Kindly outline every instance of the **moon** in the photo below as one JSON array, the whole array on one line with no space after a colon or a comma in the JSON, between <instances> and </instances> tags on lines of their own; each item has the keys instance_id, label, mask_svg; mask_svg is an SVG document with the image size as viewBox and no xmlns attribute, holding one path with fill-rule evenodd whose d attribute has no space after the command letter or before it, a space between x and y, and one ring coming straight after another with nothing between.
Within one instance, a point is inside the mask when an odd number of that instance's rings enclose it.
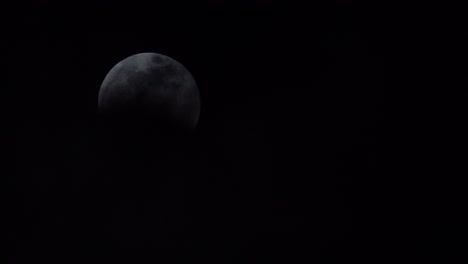
<instances>
[{"instance_id":1,"label":"moon","mask_svg":"<svg viewBox=\"0 0 468 264\"><path fill-rule=\"evenodd\" d=\"M119 118L127 117L131 119L145 120L145 122L167 123L186 128L195 128L198 122L200 114L200 94L196 83L190 72L179 62L165 55L150 52L136 54L128 57L116 64L108 73L102 83L98 97L98 111L101 115Z\"/></svg>"}]
</instances>

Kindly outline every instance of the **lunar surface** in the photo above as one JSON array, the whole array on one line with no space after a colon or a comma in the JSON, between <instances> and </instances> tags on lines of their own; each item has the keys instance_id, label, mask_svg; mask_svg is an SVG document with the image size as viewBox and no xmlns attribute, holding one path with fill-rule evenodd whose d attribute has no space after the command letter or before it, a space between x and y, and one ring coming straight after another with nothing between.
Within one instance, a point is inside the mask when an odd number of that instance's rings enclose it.
<instances>
[{"instance_id":1,"label":"lunar surface","mask_svg":"<svg viewBox=\"0 0 468 264\"><path fill-rule=\"evenodd\" d=\"M193 128L197 125L200 113L200 97L197 85L192 75L182 64L167 56L155 53L140 53L126 58L114 66L106 76L100 88L98 99L98 110L101 115L114 117L144 120L150 122L163 124L168 123L182 127Z\"/></svg>"}]
</instances>

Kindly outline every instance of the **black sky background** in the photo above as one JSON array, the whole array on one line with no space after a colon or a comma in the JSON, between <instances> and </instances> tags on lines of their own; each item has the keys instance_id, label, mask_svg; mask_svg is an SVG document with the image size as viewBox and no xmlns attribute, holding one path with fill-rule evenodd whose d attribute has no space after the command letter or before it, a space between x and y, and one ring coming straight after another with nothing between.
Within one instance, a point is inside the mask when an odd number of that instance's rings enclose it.
<instances>
[{"instance_id":1,"label":"black sky background","mask_svg":"<svg viewBox=\"0 0 468 264\"><path fill-rule=\"evenodd\" d=\"M7 263L177 263L181 262L240 263L298 262L321 263L363 262L370 263L459 263L467 241L460 229L453 228L464 222L463 159L466 90L458 77L462 58L463 34L445 20L447 10L420 0L412 4L348 2L342 1L267 1L149 3L124 1L98 1L93 4L36 2L19 7L8 46L8 79L16 100L9 116L15 129L15 173L7 176ZM200 89L202 104L200 120L196 131L183 139L141 135L137 142L148 142L147 146L124 147L133 141L134 133L119 144L105 145L96 114L97 97L101 83L108 71L122 59L139 52L156 52L170 56L185 65L193 75Z\"/></svg>"}]
</instances>

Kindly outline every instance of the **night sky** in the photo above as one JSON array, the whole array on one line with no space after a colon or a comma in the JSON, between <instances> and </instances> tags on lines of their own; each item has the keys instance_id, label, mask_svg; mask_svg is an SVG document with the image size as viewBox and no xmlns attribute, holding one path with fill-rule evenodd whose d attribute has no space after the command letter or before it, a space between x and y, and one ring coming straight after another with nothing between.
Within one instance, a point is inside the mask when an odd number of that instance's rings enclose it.
<instances>
[{"instance_id":1,"label":"night sky","mask_svg":"<svg viewBox=\"0 0 468 264\"><path fill-rule=\"evenodd\" d=\"M410 5L337 1L172 1L150 4L140 1L97 1L93 3L33 1L19 6L7 48L8 83L16 98L7 115L14 128L15 173L7 173L6 231L8 263L364 263L456 263L468 241L459 229L448 230L466 220L463 216L465 196L462 181L467 169L460 166L467 139L460 140L464 134L466 85L459 82L462 41L454 27L441 23L447 10L419 1ZM178 137L130 130L121 144L100 130L100 121L96 113L99 88L109 70L122 59L139 52L156 52L172 57L183 64L194 76L200 91L202 105L199 123L195 131Z\"/></svg>"}]
</instances>

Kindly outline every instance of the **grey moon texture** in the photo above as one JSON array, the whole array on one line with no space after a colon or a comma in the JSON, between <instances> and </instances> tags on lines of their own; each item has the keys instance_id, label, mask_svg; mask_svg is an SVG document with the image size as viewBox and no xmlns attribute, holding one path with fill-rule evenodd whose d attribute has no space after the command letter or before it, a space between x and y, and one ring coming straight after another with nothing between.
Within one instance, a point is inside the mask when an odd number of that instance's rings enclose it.
<instances>
[{"instance_id":1,"label":"grey moon texture","mask_svg":"<svg viewBox=\"0 0 468 264\"><path fill-rule=\"evenodd\" d=\"M179 62L167 56L156 53L140 53L128 57L116 64L109 72L104 79L99 91L98 100L98 110L100 114L108 114L117 116L121 113L131 113L136 118L142 117L155 120L164 119L181 126L193 128L197 125L200 113L200 97L197 85L191 73Z\"/></svg>"}]
</instances>

